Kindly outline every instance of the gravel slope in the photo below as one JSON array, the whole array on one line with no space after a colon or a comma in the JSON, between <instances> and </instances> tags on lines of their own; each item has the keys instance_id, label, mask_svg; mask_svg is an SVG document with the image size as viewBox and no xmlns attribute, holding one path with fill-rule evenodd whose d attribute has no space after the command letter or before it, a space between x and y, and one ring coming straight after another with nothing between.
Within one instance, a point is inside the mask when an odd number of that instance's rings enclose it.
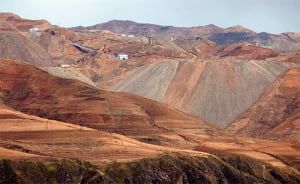
<instances>
[{"instance_id":1,"label":"gravel slope","mask_svg":"<svg viewBox=\"0 0 300 184\"><path fill-rule=\"evenodd\" d=\"M192 62L167 61L143 67L120 82L111 89L114 91L122 91L132 93L166 103L180 109L194 114L209 122L221 127L226 127L239 115L248 109L259 97L265 88L281 74L290 68L296 66L292 64L273 61L246 60L242 61L234 60L226 61L218 60L220 61Z\"/></svg>"}]
</instances>

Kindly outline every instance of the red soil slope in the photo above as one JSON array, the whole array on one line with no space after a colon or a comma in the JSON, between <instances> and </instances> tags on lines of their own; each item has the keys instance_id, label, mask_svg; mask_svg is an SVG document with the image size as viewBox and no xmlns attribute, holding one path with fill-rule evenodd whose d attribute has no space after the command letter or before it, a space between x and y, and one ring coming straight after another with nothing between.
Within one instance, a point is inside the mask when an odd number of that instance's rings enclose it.
<instances>
[{"instance_id":1,"label":"red soil slope","mask_svg":"<svg viewBox=\"0 0 300 184\"><path fill-rule=\"evenodd\" d=\"M1 127L0 132L0 159L6 158L13 159L21 159L26 158L32 160L44 160L58 158L66 158L79 159L89 161L99 166L103 166L113 161L121 161L126 162L148 157L154 157L160 152L164 151L181 152L199 156L208 154L189 150L182 150L143 143L118 134L114 134L89 128L53 120L50 120L30 115L24 114L4 106L0 103L0 123Z\"/></svg>"},{"instance_id":2,"label":"red soil slope","mask_svg":"<svg viewBox=\"0 0 300 184\"><path fill-rule=\"evenodd\" d=\"M207 138L211 136L218 136L218 130L200 119L177 110L173 110L166 105L163 105L151 100L124 93L116 93L103 91L96 88L75 80L67 80L51 76L44 72L20 62L1 59L0 66L1 89L0 96L5 104L16 109L26 113L48 118L77 124L104 130L142 138L146 138L150 135L174 135L176 139L183 140L176 133L177 129L182 134L195 134L199 137Z\"/></svg>"},{"instance_id":3,"label":"red soil slope","mask_svg":"<svg viewBox=\"0 0 300 184\"><path fill-rule=\"evenodd\" d=\"M51 27L51 25L48 21L44 20L34 20L24 19L12 13L0 13L0 22L5 22L8 24L12 25L15 29L19 31L23 34L26 34L29 30L29 29L34 27L43 30Z\"/></svg>"},{"instance_id":4,"label":"red soil slope","mask_svg":"<svg viewBox=\"0 0 300 184\"><path fill-rule=\"evenodd\" d=\"M0 59L0 104L4 104L27 113L49 118L44 119L22 114L2 106L0 112L0 124L6 128L0 130L0 145L5 155L0 156L7 158L9 153L19 157L52 157L75 158L91 161L95 164L102 166L114 160L127 161L153 156L162 151L184 152L191 155L204 155L191 149L215 153L230 154L246 154L266 161L274 165L284 167L290 164L275 157L279 156L292 162L292 165L298 167L297 155L299 155L299 149L290 144L284 144L273 142L236 138L227 136L225 131L220 131L195 117L150 100L140 97L123 93L115 93L103 91L90 86L79 81L62 79L50 75L33 67L17 61ZM124 134L137 140L126 137L101 131L99 129ZM75 124L76 126L48 119L61 120ZM165 146L164 147L146 144L142 143L136 140ZM190 150L179 150L173 148L185 148ZM282 149L290 151L283 154ZM165 147L166 145L174 147L172 148ZM92 127L99 130L89 129ZM23 155L24 152L31 153Z\"/></svg>"}]
</instances>

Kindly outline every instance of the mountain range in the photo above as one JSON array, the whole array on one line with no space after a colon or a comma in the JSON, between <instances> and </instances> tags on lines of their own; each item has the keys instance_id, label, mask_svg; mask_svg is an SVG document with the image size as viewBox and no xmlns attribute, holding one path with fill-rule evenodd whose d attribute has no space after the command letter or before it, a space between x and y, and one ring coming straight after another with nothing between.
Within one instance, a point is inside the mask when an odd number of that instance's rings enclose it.
<instances>
[{"instance_id":1,"label":"mountain range","mask_svg":"<svg viewBox=\"0 0 300 184\"><path fill-rule=\"evenodd\" d=\"M153 32L142 33L138 27L110 26L122 31L114 31L108 27L103 30L74 30L52 25L45 20L28 20L11 13L0 13L0 125L0 183L170 183L300 183L299 114L299 78L300 50L287 51L299 43L286 42L282 35L274 35L267 38L280 38L281 48L276 50L245 42L222 45L211 40L209 35L224 34L229 41L231 32L244 32L251 35L258 34L240 26L224 29L212 25L193 28L199 33L183 38L174 34L167 34L167 30L178 29L173 26L161 32L167 36L163 38L155 33L160 26L146 24ZM119 60L116 56L120 53L128 54L128 60ZM206 27L206 31L202 31L202 37L199 30ZM136 25L129 21L127 25Z\"/></svg>"},{"instance_id":2,"label":"mountain range","mask_svg":"<svg viewBox=\"0 0 300 184\"><path fill-rule=\"evenodd\" d=\"M79 26L70 28L75 31L94 30L108 30L119 34L123 34L139 36L143 36L158 37L172 39L207 39L221 45L226 45L236 43L244 42L248 42L254 45L278 50L300 50L300 33L289 32L278 34L273 34L265 32L257 33L251 30L246 28L239 25L231 27L226 28L222 28L212 24L204 26L190 27L184 27L164 26L152 24L137 23L132 21L113 20L108 22L86 27Z\"/></svg>"}]
</instances>

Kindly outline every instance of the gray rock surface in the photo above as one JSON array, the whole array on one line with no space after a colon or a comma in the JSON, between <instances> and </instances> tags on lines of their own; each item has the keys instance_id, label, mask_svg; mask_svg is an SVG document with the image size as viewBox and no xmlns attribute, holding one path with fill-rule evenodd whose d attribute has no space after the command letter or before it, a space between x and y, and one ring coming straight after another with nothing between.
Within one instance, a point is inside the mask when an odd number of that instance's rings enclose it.
<instances>
[{"instance_id":1,"label":"gray rock surface","mask_svg":"<svg viewBox=\"0 0 300 184\"><path fill-rule=\"evenodd\" d=\"M224 64L221 68L220 63L216 62L207 63L205 68L196 87L197 88L194 94L188 111L220 127L226 127L240 114L248 109L259 97L267 85L271 83L279 75L284 72L289 68L287 64L277 62L255 61L232 61Z\"/></svg>"},{"instance_id":2,"label":"gray rock surface","mask_svg":"<svg viewBox=\"0 0 300 184\"><path fill-rule=\"evenodd\" d=\"M143 67L139 69L124 80L123 80L111 89L114 91L120 91L132 93L141 96L155 100L159 101L164 94L170 82L173 78L176 73L177 68L179 63L176 61L171 61L167 62L162 62Z\"/></svg>"},{"instance_id":3,"label":"gray rock surface","mask_svg":"<svg viewBox=\"0 0 300 184\"><path fill-rule=\"evenodd\" d=\"M203 119L220 127L226 127L242 113L248 109L259 97L265 88L281 74L290 68L294 67L297 65L275 61L245 60L242 61L232 60L230 61L184 62L176 61L167 61L158 63L143 67L138 70L121 81L111 89L114 91L120 91L132 93L169 104L170 105L198 116Z\"/></svg>"},{"instance_id":4,"label":"gray rock surface","mask_svg":"<svg viewBox=\"0 0 300 184\"><path fill-rule=\"evenodd\" d=\"M0 30L0 57L8 59L19 60L25 61L26 62L32 65L40 67L52 66L56 66L55 65L47 52L42 48L34 42L28 39L19 33L15 31L8 31Z\"/></svg>"},{"instance_id":5,"label":"gray rock surface","mask_svg":"<svg viewBox=\"0 0 300 184\"><path fill-rule=\"evenodd\" d=\"M74 68L70 68L54 67L41 67L39 68L47 72L52 75L62 78L69 79L76 79L91 85L95 86L94 82L90 79Z\"/></svg>"}]
</instances>

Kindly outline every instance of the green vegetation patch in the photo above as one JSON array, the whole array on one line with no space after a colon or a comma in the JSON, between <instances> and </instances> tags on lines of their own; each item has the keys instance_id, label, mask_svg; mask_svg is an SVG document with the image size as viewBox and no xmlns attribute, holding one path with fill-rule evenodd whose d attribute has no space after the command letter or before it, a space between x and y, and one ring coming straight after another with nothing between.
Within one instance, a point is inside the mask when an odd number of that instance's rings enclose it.
<instances>
[{"instance_id":1,"label":"green vegetation patch","mask_svg":"<svg viewBox=\"0 0 300 184\"><path fill-rule=\"evenodd\" d=\"M165 153L155 158L143 159L137 162L125 163L120 163L114 162L108 166L105 171L105 175L117 183L177 183L185 183L189 184L204 183L241 183L245 184L260 183L299 183L299 174L291 170L286 171L272 166L261 161L245 156L234 156L221 159L215 156L201 157L192 157L176 153Z\"/></svg>"},{"instance_id":2,"label":"green vegetation patch","mask_svg":"<svg viewBox=\"0 0 300 184\"><path fill-rule=\"evenodd\" d=\"M90 163L77 160L70 160L66 159L41 162L29 160L16 161L4 160L0 160L0 184L12 183L16 184L21 183L43 183L58 184L62 183L67 184L79 183L100 184L121 184L126 183L130 184L159 183L169 184L178 183L193 184L202 183L206 184L229 183L240 183L245 184L260 183L264 184L275 183L287 183L296 184L300 183L300 176L298 171L286 168L278 168L264 162L245 156L239 155L220 158L214 156L194 157L177 153L163 153L155 158L147 158L135 162L123 163L113 162L105 169L104 174L99 173L97 168Z\"/></svg>"},{"instance_id":3,"label":"green vegetation patch","mask_svg":"<svg viewBox=\"0 0 300 184\"><path fill-rule=\"evenodd\" d=\"M113 182L103 177L97 170L95 166L88 162L84 162L77 160L71 160L64 159L60 160L40 162L28 160L16 161L4 160L0 160L0 184L29 184L44 183L57 184L64 183L62 184L87 183L102 183L104 184L113 183Z\"/></svg>"},{"instance_id":4,"label":"green vegetation patch","mask_svg":"<svg viewBox=\"0 0 300 184\"><path fill-rule=\"evenodd\" d=\"M17 175L15 171L12 167L12 164L10 160L9 160L4 159L0 161L0 182L1 184L8 183L17 183Z\"/></svg>"}]
</instances>

